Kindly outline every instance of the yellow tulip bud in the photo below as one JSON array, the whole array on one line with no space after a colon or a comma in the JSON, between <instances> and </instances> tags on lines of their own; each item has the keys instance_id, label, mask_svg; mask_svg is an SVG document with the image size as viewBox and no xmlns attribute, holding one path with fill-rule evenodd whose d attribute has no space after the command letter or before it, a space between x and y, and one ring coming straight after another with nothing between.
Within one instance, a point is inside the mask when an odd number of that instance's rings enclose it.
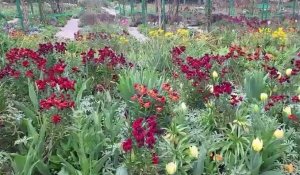
<instances>
[{"instance_id":1,"label":"yellow tulip bud","mask_svg":"<svg viewBox=\"0 0 300 175\"><path fill-rule=\"evenodd\" d=\"M253 111L257 113L258 111L259 113L259 107L256 103L254 106L253 104Z\"/></svg>"},{"instance_id":2,"label":"yellow tulip bud","mask_svg":"<svg viewBox=\"0 0 300 175\"><path fill-rule=\"evenodd\" d=\"M253 150L257 151L255 152L260 152L262 150L263 146L263 141L257 138L252 141L252 146Z\"/></svg>"},{"instance_id":3,"label":"yellow tulip bud","mask_svg":"<svg viewBox=\"0 0 300 175\"><path fill-rule=\"evenodd\" d=\"M286 115L291 115L292 114L291 109L292 108L288 106L284 108L283 111Z\"/></svg>"},{"instance_id":4,"label":"yellow tulip bud","mask_svg":"<svg viewBox=\"0 0 300 175\"><path fill-rule=\"evenodd\" d=\"M260 96L261 101L266 101L268 99L268 95L265 93L261 93Z\"/></svg>"},{"instance_id":5,"label":"yellow tulip bud","mask_svg":"<svg viewBox=\"0 0 300 175\"><path fill-rule=\"evenodd\" d=\"M177 172L177 167L176 163L172 162L171 162L166 165L166 169L167 173L171 175L175 174L176 170Z\"/></svg>"},{"instance_id":6,"label":"yellow tulip bud","mask_svg":"<svg viewBox=\"0 0 300 175\"><path fill-rule=\"evenodd\" d=\"M185 103L183 101L180 106L180 107L182 111L186 111L187 109L187 107Z\"/></svg>"},{"instance_id":7,"label":"yellow tulip bud","mask_svg":"<svg viewBox=\"0 0 300 175\"><path fill-rule=\"evenodd\" d=\"M195 146L190 146L189 149L189 155L194 158L198 158L199 152L198 153L198 148Z\"/></svg>"},{"instance_id":8,"label":"yellow tulip bud","mask_svg":"<svg viewBox=\"0 0 300 175\"><path fill-rule=\"evenodd\" d=\"M290 68L286 69L286 75L289 76L291 75L292 71L292 70L293 69Z\"/></svg>"},{"instance_id":9,"label":"yellow tulip bud","mask_svg":"<svg viewBox=\"0 0 300 175\"><path fill-rule=\"evenodd\" d=\"M284 131L282 129L279 129L275 130L275 131L273 135L278 139L280 139L284 137Z\"/></svg>"},{"instance_id":10,"label":"yellow tulip bud","mask_svg":"<svg viewBox=\"0 0 300 175\"><path fill-rule=\"evenodd\" d=\"M213 71L212 76L213 78L217 78L218 77L218 73L215 71Z\"/></svg>"}]
</instances>

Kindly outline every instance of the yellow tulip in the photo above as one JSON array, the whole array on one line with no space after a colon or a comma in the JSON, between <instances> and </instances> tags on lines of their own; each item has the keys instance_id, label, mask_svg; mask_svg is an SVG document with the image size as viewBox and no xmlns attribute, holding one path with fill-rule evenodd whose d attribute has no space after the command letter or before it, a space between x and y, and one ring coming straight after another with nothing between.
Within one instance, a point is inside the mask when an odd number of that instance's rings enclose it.
<instances>
[{"instance_id":1,"label":"yellow tulip","mask_svg":"<svg viewBox=\"0 0 300 175\"><path fill-rule=\"evenodd\" d=\"M171 175L175 174L176 170L177 172L177 167L176 163L172 162L171 162L166 165L166 169L167 173Z\"/></svg>"},{"instance_id":2,"label":"yellow tulip","mask_svg":"<svg viewBox=\"0 0 300 175\"><path fill-rule=\"evenodd\" d=\"M291 109L292 108L288 106L284 108L283 111L286 115L291 115L292 114Z\"/></svg>"},{"instance_id":3,"label":"yellow tulip","mask_svg":"<svg viewBox=\"0 0 300 175\"><path fill-rule=\"evenodd\" d=\"M279 129L275 130L275 131L273 135L278 139L280 139L284 137L284 131L282 129Z\"/></svg>"},{"instance_id":4,"label":"yellow tulip","mask_svg":"<svg viewBox=\"0 0 300 175\"><path fill-rule=\"evenodd\" d=\"M268 95L265 93L261 93L260 96L261 101L266 101L268 99Z\"/></svg>"},{"instance_id":5,"label":"yellow tulip","mask_svg":"<svg viewBox=\"0 0 300 175\"><path fill-rule=\"evenodd\" d=\"M198 158L199 152L198 153L198 148L195 146L190 146L189 149L189 155L194 158Z\"/></svg>"},{"instance_id":6,"label":"yellow tulip","mask_svg":"<svg viewBox=\"0 0 300 175\"><path fill-rule=\"evenodd\" d=\"M290 68L286 69L286 75L289 76L291 75L292 71L292 70L293 69Z\"/></svg>"},{"instance_id":7,"label":"yellow tulip","mask_svg":"<svg viewBox=\"0 0 300 175\"><path fill-rule=\"evenodd\" d=\"M252 146L253 150L257 151L255 152L260 152L262 150L263 146L263 141L260 139L257 138L252 141Z\"/></svg>"},{"instance_id":8,"label":"yellow tulip","mask_svg":"<svg viewBox=\"0 0 300 175\"><path fill-rule=\"evenodd\" d=\"M217 78L218 77L218 73L215 71L213 71L212 76L213 78Z\"/></svg>"}]
</instances>

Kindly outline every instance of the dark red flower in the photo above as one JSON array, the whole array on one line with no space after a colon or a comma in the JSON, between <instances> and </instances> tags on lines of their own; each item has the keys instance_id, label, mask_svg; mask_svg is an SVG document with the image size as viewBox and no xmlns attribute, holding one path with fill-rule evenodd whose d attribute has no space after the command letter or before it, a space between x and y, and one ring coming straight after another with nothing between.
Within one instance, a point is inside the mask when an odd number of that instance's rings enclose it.
<instances>
[{"instance_id":1,"label":"dark red flower","mask_svg":"<svg viewBox=\"0 0 300 175\"><path fill-rule=\"evenodd\" d=\"M124 142L123 140L122 147L125 152L127 152L131 151L132 147L132 141L129 137L129 139L126 139Z\"/></svg>"},{"instance_id":2,"label":"dark red flower","mask_svg":"<svg viewBox=\"0 0 300 175\"><path fill-rule=\"evenodd\" d=\"M157 154L155 153L153 153L152 156L152 163L155 165L159 164L159 158Z\"/></svg>"},{"instance_id":3,"label":"dark red flower","mask_svg":"<svg viewBox=\"0 0 300 175\"><path fill-rule=\"evenodd\" d=\"M32 70L28 70L27 72L26 70L25 76L29 78L33 78L34 76L33 71Z\"/></svg>"},{"instance_id":4,"label":"dark red flower","mask_svg":"<svg viewBox=\"0 0 300 175\"><path fill-rule=\"evenodd\" d=\"M291 100L293 101L291 102L298 103L300 102L300 100L299 96L293 96Z\"/></svg>"},{"instance_id":5,"label":"dark red flower","mask_svg":"<svg viewBox=\"0 0 300 175\"><path fill-rule=\"evenodd\" d=\"M79 70L80 72L79 67L75 67L77 66L73 67L72 68L72 72L75 73L79 72Z\"/></svg>"},{"instance_id":6,"label":"dark red flower","mask_svg":"<svg viewBox=\"0 0 300 175\"><path fill-rule=\"evenodd\" d=\"M298 119L298 117L294 114L292 114L288 116L288 120L289 119L293 121L297 121Z\"/></svg>"},{"instance_id":7,"label":"dark red flower","mask_svg":"<svg viewBox=\"0 0 300 175\"><path fill-rule=\"evenodd\" d=\"M24 67L28 67L30 65L29 61L26 60L22 62L22 66Z\"/></svg>"},{"instance_id":8,"label":"dark red flower","mask_svg":"<svg viewBox=\"0 0 300 175\"><path fill-rule=\"evenodd\" d=\"M54 47L56 51L56 52L65 53L66 49L66 43L62 42L61 43L57 42L56 42L54 46Z\"/></svg>"},{"instance_id":9,"label":"dark red flower","mask_svg":"<svg viewBox=\"0 0 300 175\"><path fill-rule=\"evenodd\" d=\"M163 90L168 92L171 88L170 84L168 83L164 83L163 82L162 87Z\"/></svg>"},{"instance_id":10,"label":"dark red flower","mask_svg":"<svg viewBox=\"0 0 300 175\"><path fill-rule=\"evenodd\" d=\"M46 87L46 82L43 80L38 80L37 79L36 84L38 88L38 90L44 90Z\"/></svg>"},{"instance_id":11,"label":"dark red flower","mask_svg":"<svg viewBox=\"0 0 300 175\"><path fill-rule=\"evenodd\" d=\"M62 118L61 117L59 114L56 114L51 117L51 121L55 124L56 124L60 123Z\"/></svg>"}]
</instances>

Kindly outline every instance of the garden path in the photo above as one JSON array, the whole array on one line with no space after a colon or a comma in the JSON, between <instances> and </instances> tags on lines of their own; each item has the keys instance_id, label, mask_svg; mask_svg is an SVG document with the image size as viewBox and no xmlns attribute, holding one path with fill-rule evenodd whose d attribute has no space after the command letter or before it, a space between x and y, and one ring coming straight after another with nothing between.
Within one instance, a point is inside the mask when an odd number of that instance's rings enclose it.
<instances>
[{"instance_id":1,"label":"garden path","mask_svg":"<svg viewBox=\"0 0 300 175\"><path fill-rule=\"evenodd\" d=\"M138 40L138 41L143 42L147 41L148 39L146 36L139 32L138 28L136 27L129 27L128 29L128 33L133 37ZM101 8L109 14L115 16L117 15L117 11L115 9L103 7Z\"/></svg>"},{"instance_id":2,"label":"garden path","mask_svg":"<svg viewBox=\"0 0 300 175\"><path fill-rule=\"evenodd\" d=\"M17 24L19 20L19 18L15 18L12 20L6 22L9 24Z\"/></svg>"},{"instance_id":3,"label":"garden path","mask_svg":"<svg viewBox=\"0 0 300 175\"><path fill-rule=\"evenodd\" d=\"M78 32L80 30L79 25L79 19L73 19L73 18L69 20L66 25L62 28L61 29L55 36L59 38L60 39L68 39L73 40L75 39L74 34Z\"/></svg>"}]
</instances>

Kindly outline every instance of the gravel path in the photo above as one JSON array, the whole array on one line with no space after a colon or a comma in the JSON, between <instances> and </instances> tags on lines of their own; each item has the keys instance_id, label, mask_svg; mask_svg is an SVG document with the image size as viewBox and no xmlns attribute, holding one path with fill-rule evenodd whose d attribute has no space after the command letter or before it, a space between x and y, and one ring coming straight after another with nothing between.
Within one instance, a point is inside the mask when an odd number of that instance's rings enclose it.
<instances>
[{"instance_id":1,"label":"gravel path","mask_svg":"<svg viewBox=\"0 0 300 175\"><path fill-rule=\"evenodd\" d=\"M137 27L129 27L128 30L129 34L136 39L141 42L144 42L148 40L149 38L146 37L146 36L139 32ZM116 16L117 14L116 10L114 9L103 7L101 8L106 12L111 15Z\"/></svg>"},{"instance_id":2,"label":"gravel path","mask_svg":"<svg viewBox=\"0 0 300 175\"><path fill-rule=\"evenodd\" d=\"M146 36L139 32L137 27L129 27L128 29L128 33L139 41L142 42L144 42L148 40L149 38L146 37Z\"/></svg>"},{"instance_id":3,"label":"gravel path","mask_svg":"<svg viewBox=\"0 0 300 175\"><path fill-rule=\"evenodd\" d=\"M55 36L60 39L67 39L74 40L75 38L74 39L74 34L78 32L80 30L79 25L79 19L70 19L64 27L62 28L61 29Z\"/></svg>"}]
</instances>

